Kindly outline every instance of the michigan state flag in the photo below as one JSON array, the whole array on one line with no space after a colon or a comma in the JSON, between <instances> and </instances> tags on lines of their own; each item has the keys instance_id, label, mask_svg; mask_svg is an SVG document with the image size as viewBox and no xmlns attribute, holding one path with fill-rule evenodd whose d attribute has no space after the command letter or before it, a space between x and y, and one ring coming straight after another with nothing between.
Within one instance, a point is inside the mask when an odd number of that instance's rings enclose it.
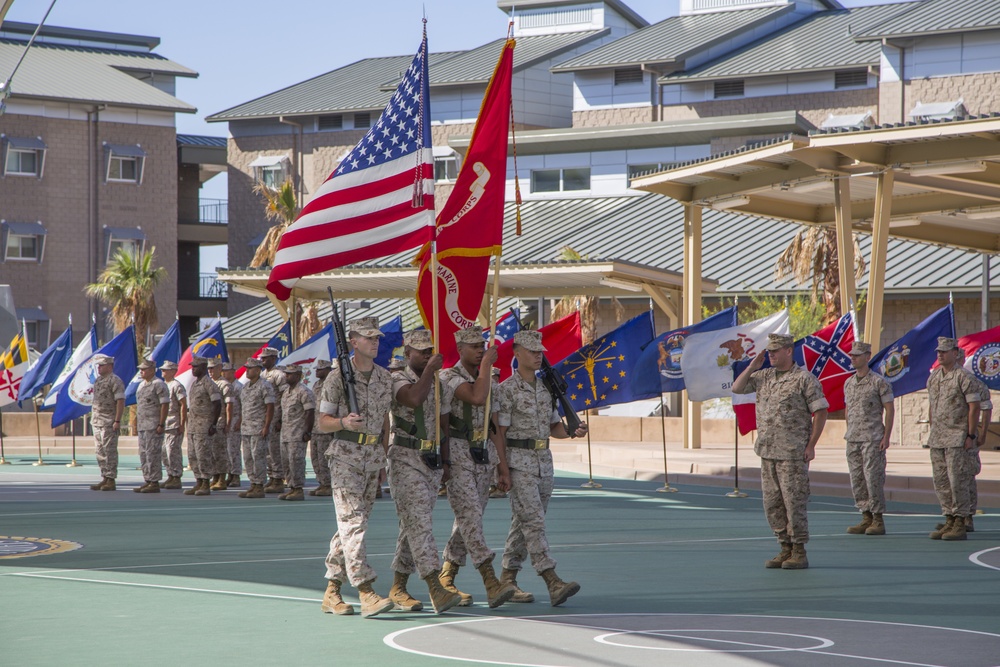
<instances>
[{"instance_id":1,"label":"michigan state flag","mask_svg":"<svg viewBox=\"0 0 1000 667\"><path fill-rule=\"evenodd\" d=\"M651 393L637 394L633 391L631 376L640 357L642 347L651 341L654 335L652 312L647 311L590 344L583 347L553 366L562 375L567 385L567 397L577 412L658 396L660 392L658 385Z\"/></svg>"},{"instance_id":2,"label":"michigan state flag","mask_svg":"<svg viewBox=\"0 0 1000 667\"><path fill-rule=\"evenodd\" d=\"M379 347L377 356L374 361L375 364L387 368L394 358L402 358L403 354L403 341L402 320L401 316L397 316L382 326L380 330L383 335L379 340Z\"/></svg>"},{"instance_id":3,"label":"michigan state flag","mask_svg":"<svg viewBox=\"0 0 1000 667\"><path fill-rule=\"evenodd\" d=\"M896 397L925 389L932 367L937 361L936 349L938 337L955 337L953 305L949 304L931 315L896 341L887 346L871 359L869 366L872 370L886 378L891 384Z\"/></svg>"}]
</instances>

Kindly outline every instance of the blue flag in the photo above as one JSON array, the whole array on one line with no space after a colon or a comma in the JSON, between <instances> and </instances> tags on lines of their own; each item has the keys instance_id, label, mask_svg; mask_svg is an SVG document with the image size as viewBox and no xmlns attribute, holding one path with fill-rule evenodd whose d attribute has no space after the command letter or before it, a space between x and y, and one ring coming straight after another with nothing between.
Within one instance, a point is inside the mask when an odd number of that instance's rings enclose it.
<instances>
[{"instance_id":1,"label":"blue flag","mask_svg":"<svg viewBox=\"0 0 1000 667\"><path fill-rule=\"evenodd\" d=\"M891 383L895 397L925 389L933 364L937 361L936 350L938 336L955 338L953 305L949 304L931 315L903 336L883 349L870 360L869 366L872 370L886 378Z\"/></svg>"},{"instance_id":2,"label":"blue flag","mask_svg":"<svg viewBox=\"0 0 1000 667\"><path fill-rule=\"evenodd\" d=\"M397 316L385 324L380 330L384 335L380 338L378 354L374 361L375 364L387 368L392 360L396 357L402 358L403 335L402 326L402 320L401 316ZM336 356L334 350L333 355Z\"/></svg>"},{"instance_id":3,"label":"blue flag","mask_svg":"<svg viewBox=\"0 0 1000 667\"><path fill-rule=\"evenodd\" d=\"M265 347L272 347L278 350L278 359L286 357L292 352L291 341L291 321L289 318L282 326L279 330L267 343Z\"/></svg>"},{"instance_id":4,"label":"blue flag","mask_svg":"<svg viewBox=\"0 0 1000 667\"><path fill-rule=\"evenodd\" d=\"M178 362L182 353L181 338L179 326L179 322L175 320L173 324L166 332L152 351L150 358L158 367L165 361ZM136 404L136 393L141 381L141 376L137 373L126 388L126 406ZM162 378L161 370L156 370L156 376Z\"/></svg>"},{"instance_id":5,"label":"blue flag","mask_svg":"<svg viewBox=\"0 0 1000 667\"><path fill-rule=\"evenodd\" d=\"M520 330L520 309L514 308L498 320L496 324L496 344L499 345L513 338L514 334ZM483 333L484 340L488 341L490 334L489 330L485 330Z\"/></svg>"},{"instance_id":6,"label":"blue flag","mask_svg":"<svg viewBox=\"0 0 1000 667\"><path fill-rule=\"evenodd\" d=\"M72 329L70 325L54 343L49 346L22 378L17 398L20 407L22 401L29 399L40 393L44 386L54 383L69 362L73 351L72 334Z\"/></svg>"},{"instance_id":7,"label":"blue flag","mask_svg":"<svg viewBox=\"0 0 1000 667\"><path fill-rule=\"evenodd\" d=\"M114 373L125 383L129 382L136 373L138 364L134 326L129 326L76 368L62 385L57 398L51 424L53 428L82 416L91 411L93 399L93 386L97 376L97 366L94 360L99 355L107 355L115 358Z\"/></svg>"},{"instance_id":8,"label":"blue flag","mask_svg":"<svg viewBox=\"0 0 1000 667\"><path fill-rule=\"evenodd\" d=\"M581 348L554 366L567 383L567 397L577 412L651 397L659 395L659 388L655 387L653 391L642 394L634 392L630 378L641 355L642 346L650 342L654 335L652 313L649 311L637 316L592 343Z\"/></svg>"},{"instance_id":9,"label":"blue flag","mask_svg":"<svg viewBox=\"0 0 1000 667\"><path fill-rule=\"evenodd\" d=\"M685 386L681 368L684 341L688 335L713 331L738 326L737 306L733 306L689 327L677 329L661 334L644 347L635 365L635 370L631 378L632 390L637 395L655 395L661 392L671 392L684 390Z\"/></svg>"}]
</instances>

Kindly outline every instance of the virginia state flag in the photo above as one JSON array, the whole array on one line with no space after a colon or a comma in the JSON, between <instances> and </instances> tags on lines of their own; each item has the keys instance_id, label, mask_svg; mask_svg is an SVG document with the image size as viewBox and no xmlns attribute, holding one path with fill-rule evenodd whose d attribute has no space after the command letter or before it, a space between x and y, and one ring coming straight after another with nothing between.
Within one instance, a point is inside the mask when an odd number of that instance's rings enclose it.
<instances>
[{"instance_id":1,"label":"virginia state flag","mask_svg":"<svg viewBox=\"0 0 1000 667\"><path fill-rule=\"evenodd\" d=\"M53 428L82 416L91 411L93 400L93 386L98 374L95 358L100 354L114 357L114 373L125 383L129 382L136 373L138 364L134 326L129 326L76 368L62 385L56 402L51 424Z\"/></svg>"},{"instance_id":2,"label":"virginia state flag","mask_svg":"<svg viewBox=\"0 0 1000 667\"><path fill-rule=\"evenodd\" d=\"M685 387L681 366L685 340L690 334L702 333L736 326L738 322L738 308L733 306L689 327L680 328L661 334L644 347L635 365L634 372L631 377L632 391L637 395L682 391Z\"/></svg>"},{"instance_id":3,"label":"virginia state flag","mask_svg":"<svg viewBox=\"0 0 1000 667\"><path fill-rule=\"evenodd\" d=\"M564 359L582 346L581 328L579 312L573 312L568 316L544 326L537 330L542 334L542 343L547 349L544 356L551 361ZM510 338L498 346L498 359L495 366L500 370L499 380L503 381L511 375L516 366L516 361L513 356L513 333Z\"/></svg>"},{"instance_id":4,"label":"virginia state flag","mask_svg":"<svg viewBox=\"0 0 1000 667\"><path fill-rule=\"evenodd\" d=\"M43 408L51 408L55 406L59 392L66 380L78 366L92 356L98 347L96 323L90 329L87 336L78 344L62 371L53 383L43 402Z\"/></svg>"},{"instance_id":5,"label":"virginia state flag","mask_svg":"<svg viewBox=\"0 0 1000 667\"><path fill-rule=\"evenodd\" d=\"M257 359L266 347L272 347L278 350L278 358L286 356L291 353L291 321L289 319L281 326L276 334L266 343L259 348L251 357ZM246 371L245 364L235 371L235 376L238 380L243 377Z\"/></svg>"},{"instance_id":6,"label":"virginia state flag","mask_svg":"<svg viewBox=\"0 0 1000 667\"><path fill-rule=\"evenodd\" d=\"M71 358L73 349L72 336L72 326L68 326L55 342L46 349L31 368L24 374L17 396L18 403L32 398L42 390L44 386L53 383L58 377Z\"/></svg>"},{"instance_id":7,"label":"virginia state flag","mask_svg":"<svg viewBox=\"0 0 1000 667\"><path fill-rule=\"evenodd\" d=\"M222 328L221 320L217 319L212 325L201 333L193 344L185 350L178 362L178 369L175 379L182 383L188 392L194 380L191 370L191 361L194 356L209 358L218 358L225 362L229 360Z\"/></svg>"},{"instance_id":8,"label":"virginia state flag","mask_svg":"<svg viewBox=\"0 0 1000 667\"><path fill-rule=\"evenodd\" d=\"M645 312L591 343L583 347L554 365L555 370L561 374L567 385L567 396L574 409L578 412L660 395L659 386L647 394L635 394L630 380L632 373L640 359L642 347L650 342L654 336L652 312Z\"/></svg>"},{"instance_id":9,"label":"virginia state flag","mask_svg":"<svg viewBox=\"0 0 1000 667\"><path fill-rule=\"evenodd\" d=\"M379 347L378 354L373 363L386 368L393 359L403 357L403 339L402 320L401 316L397 316L385 324L380 329L383 335L379 340Z\"/></svg>"},{"instance_id":10,"label":"virginia state flag","mask_svg":"<svg viewBox=\"0 0 1000 667\"><path fill-rule=\"evenodd\" d=\"M179 362L182 352L181 337L179 323L176 319L173 324L164 334L151 353L149 358L156 364L157 368L165 361ZM125 397L126 406L136 404L136 393L141 382L141 375L137 372L130 383L126 386ZM156 370L156 376L162 378L161 370Z\"/></svg>"},{"instance_id":11,"label":"virginia state flag","mask_svg":"<svg viewBox=\"0 0 1000 667\"><path fill-rule=\"evenodd\" d=\"M955 338L953 305L949 304L931 315L896 341L887 346L871 359L869 367L884 377L892 385L894 396L898 397L924 389L936 359L937 338L942 336Z\"/></svg>"},{"instance_id":12,"label":"virginia state flag","mask_svg":"<svg viewBox=\"0 0 1000 667\"><path fill-rule=\"evenodd\" d=\"M965 354L965 360L964 367L974 374L992 390L1000 390L1000 326L960 338L956 342Z\"/></svg>"},{"instance_id":13,"label":"virginia state flag","mask_svg":"<svg viewBox=\"0 0 1000 667\"><path fill-rule=\"evenodd\" d=\"M454 332L475 324L481 308L489 274L491 256L500 254L502 244L509 124L511 112L511 83L514 40L507 40L487 89L465 159L452 192L437 218L435 230L437 266L437 280L432 279L431 244L422 247L414 260L420 264L416 297L425 326L432 331L447 367L458 360ZM434 331L433 289L437 289L438 331Z\"/></svg>"}]
</instances>

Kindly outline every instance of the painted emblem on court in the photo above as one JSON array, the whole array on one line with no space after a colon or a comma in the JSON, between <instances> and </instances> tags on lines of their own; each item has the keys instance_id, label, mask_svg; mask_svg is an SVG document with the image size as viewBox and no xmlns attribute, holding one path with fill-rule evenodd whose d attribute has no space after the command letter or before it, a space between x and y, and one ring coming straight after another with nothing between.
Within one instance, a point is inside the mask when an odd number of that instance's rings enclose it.
<instances>
[{"instance_id":1,"label":"painted emblem on court","mask_svg":"<svg viewBox=\"0 0 1000 667\"><path fill-rule=\"evenodd\" d=\"M975 375L988 385L994 386L1000 377L1000 343L990 343L984 345L977 350L972 358L972 369Z\"/></svg>"},{"instance_id":2,"label":"painted emblem on court","mask_svg":"<svg viewBox=\"0 0 1000 667\"><path fill-rule=\"evenodd\" d=\"M910 353L910 349L907 345L903 345L900 349L893 347L879 365L879 373L891 382L894 382L903 376L909 371L908 362L908 357Z\"/></svg>"},{"instance_id":3,"label":"painted emblem on court","mask_svg":"<svg viewBox=\"0 0 1000 667\"><path fill-rule=\"evenodd\" d=\"M10 559L52 554L63 553L82 548L83 545L75 542L63 540L44 538L9 536L0 536L0 559Z\"/></svg>"}]
</instances>

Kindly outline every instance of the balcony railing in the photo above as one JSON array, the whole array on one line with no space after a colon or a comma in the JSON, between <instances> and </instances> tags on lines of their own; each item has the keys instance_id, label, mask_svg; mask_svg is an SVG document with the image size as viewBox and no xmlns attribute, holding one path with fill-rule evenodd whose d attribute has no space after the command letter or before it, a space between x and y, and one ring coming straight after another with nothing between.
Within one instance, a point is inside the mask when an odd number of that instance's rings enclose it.
<instances>
[{"instance_id":1,"label":"balcony railing","mask_svg":"<svg viewBox=\"0 0 1000 667\"><path fill-rule=\"evenodd\" d=\"M218 299L225 299L228 295L228 284L224 282L219 281L216 273L201 273L199 276L199 298Z\"/></svg>"},{"instance_id":2,"label":"balcony railing","mask_svg":"<svg viewBox=\"0 0 1000 667\"><path fill-rule=\"evenodd\" d=\"M201 199L199 207L199 223L208 224L228 224L228 201L224 199Z\"/></svg>"}]
</instances>

